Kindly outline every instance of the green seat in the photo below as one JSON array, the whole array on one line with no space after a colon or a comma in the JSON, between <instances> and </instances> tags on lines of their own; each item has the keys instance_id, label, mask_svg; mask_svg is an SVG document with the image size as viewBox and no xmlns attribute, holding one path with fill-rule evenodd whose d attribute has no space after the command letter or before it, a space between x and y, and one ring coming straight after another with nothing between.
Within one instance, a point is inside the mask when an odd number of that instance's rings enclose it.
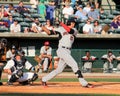
<instances>
[{"instance_id":1,"label":"green seat","mask_svg":"<svg viewBox=\"0 0 120 96\"><path fill-rule=\"evenodd\" d=\"M24 20L24 22L29 22L30 23L33 22L32 20L34 20L33 18L30 19L30 18L25 18L23 19ZM33 19L31 20L31 19Z\"/></svg>"},{"instance_id":2,"label":"green seat","mask_svg":"<svg viewBox=\"0 0 120 96\"><path fill-rule=\"evenodd\" d=\"M30 26L29 23L25 22L20 22L19 25L20 23L21 27L29 27Z\"/></svg>"},{"instance_id":3,"label":"green seat","mask_svg":"<svg viewBox=\"0 0 120 96\"><path fill-rule=\"evenodd\" d=\"M114 15L120 15L120 11L115 10L111 13Z\"/></svg>"},{"instance_id":4,"label":"green seat","mask_svg":"<svg viewBox=\"0 0 120 96\"><path fill-rule=\"evenodd\" d=\"M106 15L100 15L100 19L106 19Z\"/></svg>"},{"instance_id":5,"label":"green seat","mask_svg":"<svg viewBox=\"0 0 120 96\"><path fill-rule=\"evenodd\" d=\"M40 18L40 14L34 13L36 14L31 14L31 17L34 18Z\"/></svg>"},{"instance_id":6,"label":"green seat","mask_svg":"<svg viewBox=\"0 0 120 96\"><path fill-rule=\"evenodd\" d=\"M29 13L37 13L37 10L33 9L28 10L31 12Z\"/></svg>"},{"instance_id":7,"label":"green seat","mask_svg":"<svg viewBox=\"0 0 120 96\"><path fill-rule=\"evenodd\" d=\"M115 33L120 34L120 29L115 29Z\"/></svg>"},{"instance_id":8,"label":"green seat","mask_svg":"<svg viewBox=\"0 0 120 96\"><path fill-rule=\"evenodd\" d=\"M8 32L8 28L1 26L0 28L0 32Z\"/></svg>"},{"instance_id":9,"label":"green seat","mask_svg":"<svg viewBox=\"0 0 120 96\"><path fill-rule=\"evenodd\" d=\"M112 20L110 19L105 19L103 20L105 24L111 24Z\"/></svg>"},{"instance_id":10,"label":"green seat","mask_svg":"<svg viewBox=\"0 0 120 96\"><path fill-rule=\"evenodd\" d=\"M15 17L19 17L22 16L18 13L12 13L12 16Z\"/></svg>"},{"instance_id":11,"label":"green seat","mask_svg":"<svg viewBox=\"0 0 120 96\"><path fill-rule=\"evenodd\" d=\"M23 18L17 17L15 17L14 20L17 20L19 22L23 22Z\"/></svg>"},{"instance_id":12,"label":"green seat","mask_svg":"<svg viewBox=\"0 0 120 96\"><path fill-rule=\"evenodd\" d=\"M8 19L8 17L4 17L0 20L5 21L9 20Z\"/></svg>"},{"instance_id":13,"label":"green seat","mask_svg":"<svg viewBox=\"0 0 120 96\"><path fill-rule=\"evenodd\" d=\"M107 19L112 19L116 16L112 15L109 15L108 14Z\"/></svg>"},{"instance_id":14,"label":"green seat","mask_svg":"<svg viewBox=\"0 0 120 96\"><path fill-rule=\"evenodd\" d=\"M81 23L78 25L78 29L79 33L83 33L83 27L85 24L86 23Z\"/></svg>"}]
</instances>

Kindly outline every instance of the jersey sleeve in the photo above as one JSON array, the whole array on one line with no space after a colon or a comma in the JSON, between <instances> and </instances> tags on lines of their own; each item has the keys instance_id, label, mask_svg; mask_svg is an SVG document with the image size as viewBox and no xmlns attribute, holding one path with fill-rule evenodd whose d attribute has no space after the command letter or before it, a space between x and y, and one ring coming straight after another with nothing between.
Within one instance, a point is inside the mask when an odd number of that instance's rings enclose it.
<instances>
[{"instance_id":1,"label":"jersey sleeve","mask_svg":"<svg viewBox=\"0 0 120 96\"><path fill-rule=\"evenodd\" d=\"M9 69L14 66L14 61L13 60L9 60L3 69Z\"/></svg>"}]
</instances>

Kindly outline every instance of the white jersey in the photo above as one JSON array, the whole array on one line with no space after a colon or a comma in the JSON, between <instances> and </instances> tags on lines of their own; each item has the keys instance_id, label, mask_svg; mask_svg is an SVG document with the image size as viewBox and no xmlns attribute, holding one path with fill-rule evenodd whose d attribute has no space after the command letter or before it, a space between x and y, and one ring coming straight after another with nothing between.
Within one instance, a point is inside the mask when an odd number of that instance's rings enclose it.
<instances>
[{"instance_id":1,"label":"white jersey","mask_svg":"<svg viewBox=\"0 0 120 96\"><path fill-rule=\"evenodd\" d=\"M66 32L66 30L63 27L60 27L55 30L58 31L61 34L62 38L59 40L59 45L57 46L61 47L64 46L65 47L71 48L75 38L73 35ZM76 32L74 34L76 36L78 32L74 27L73 30ZM66 33L65 32L66 32ZM64 33L65 33L65 34Z\"/></svg>"},{"instance_id":2,"label":"white jersey","mask_svg":"<svg viewBox=\"0 0 120 96\"><path fill-rule=\"evenodd\" d=\"M8 52L7 50L6 57L7 59L11 58L12 60L14 58L15 54L12 54L11 50L9 50Z\"/></svg>"},{"instance_id":3,"label":"white jersey","mask_svg":"<svg viewBox=\"0 0 120 96\"><path fill-rule=\"evenodd\" d=\"M48 50L45 50L45 46L42 46L40 50L40 54L52 55L52 48L50 46Z\"/></svg>"}]
</instances>

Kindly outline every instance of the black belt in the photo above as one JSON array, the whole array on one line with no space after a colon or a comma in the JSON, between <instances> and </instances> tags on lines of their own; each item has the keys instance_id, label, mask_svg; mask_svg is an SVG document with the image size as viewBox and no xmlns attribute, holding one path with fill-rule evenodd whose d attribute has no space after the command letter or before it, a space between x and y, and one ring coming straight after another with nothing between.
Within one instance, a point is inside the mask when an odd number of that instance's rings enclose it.
<instances>
[{"instance_id":1,"label":"black belt","mask_svg":"<svg viewBox=\"0 0 120 96\"><path fill-rule=\"evenodd\" d=\"M63 46L62 47L62 48L69 49L70 51L71 48Z\"/></svg>"}]
</instances>

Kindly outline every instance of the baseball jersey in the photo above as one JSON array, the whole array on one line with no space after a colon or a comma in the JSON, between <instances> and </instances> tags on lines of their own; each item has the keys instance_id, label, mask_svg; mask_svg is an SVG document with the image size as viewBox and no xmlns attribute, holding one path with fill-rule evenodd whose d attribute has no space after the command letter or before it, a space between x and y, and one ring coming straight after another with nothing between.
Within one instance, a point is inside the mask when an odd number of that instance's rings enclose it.
<instances>
[{"instance_id":1,"label":"baseball jersey","mask_svg":"<svg viewBox=\"0 0 120 96\"><path fill-rule=\"evenodd\" d=\"M6 57L7 59L11 58L12 60L14 58L15 54L12 54L11 50L9 50L8 52L7 50Z\"/></svg>"},{"instance_id":2,"label":"baseball jersey","mask_svg":"<svg viewBox=\"0 0 120 96\"><path fill-rule=\"evenodd\" d=\"M8 61L4 68L5 69L11 69L14 65L15 67L15 63L13 59L12 59ZM28 70L33 66L29 63L31 62L26 61L24 66L26 67L24 68Z\"/></svg>"},{"instance_id":3,"label":"baseball jersey","mask_svg":"<svg viewBox=\"0 0 120 96\"><path fill-rule=\"evenodd\" d=\"M45 50L45 46L42 46L40 50L40 54L52 55L52 48L50 46L48 50Z\"/></svg>"},{"instance_id":4,"label":"baseball jersey","mask_svg":"<svg viewBox=\"0 0 120 96\"><path fill-rule=\"evenodd\" d=\"M75 31L73 36L73 34L70 34L67 32L66 31L63 27L60 27L54 30L58 31L61 35L62 37L59 41L59 45L57 46L62 47L62 46L66 47L71 48L75 38L74 36L76 36L78 32L74 27L73 30Z\"/></svg>"}]
</instances>

